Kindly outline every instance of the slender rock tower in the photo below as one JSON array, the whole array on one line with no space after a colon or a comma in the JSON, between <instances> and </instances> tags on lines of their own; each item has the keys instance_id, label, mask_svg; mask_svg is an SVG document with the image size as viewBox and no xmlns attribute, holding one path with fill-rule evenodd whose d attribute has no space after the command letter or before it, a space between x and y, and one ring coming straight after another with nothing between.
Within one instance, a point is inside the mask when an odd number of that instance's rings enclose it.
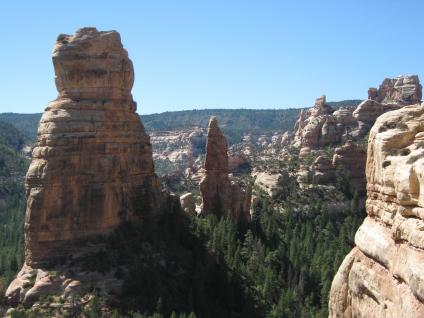
<instances>
[{"instance_id":1,"label":"slender rock tower","mask_svg":"<svg viewBox=\"0 0 424 318\"><path fill-rule=\"evenodd\" d=\"M227 141L220 129L217 120L213 115L209 122L206 148L205 171L205 175L200 183L200 190L202 198L202 209L203 213L208 214L213 213L219 217L226 216L239 220L243 218L250 221L250 212L251 190L250 184L246 187L240 187L238 180L229 177L228 145Z\"/></svg>"}]
</instances>

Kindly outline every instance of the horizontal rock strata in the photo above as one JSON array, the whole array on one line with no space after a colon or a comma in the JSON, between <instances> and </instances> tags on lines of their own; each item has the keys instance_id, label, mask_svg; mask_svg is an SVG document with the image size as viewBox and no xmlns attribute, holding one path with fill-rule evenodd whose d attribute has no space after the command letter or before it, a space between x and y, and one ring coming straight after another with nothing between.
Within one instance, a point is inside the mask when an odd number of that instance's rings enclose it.
<instances>
[{"instance_id":1,"label":"horizontal rock strata","mask_svg":"<svg viewBox=\"0 0 424 318\"><path fill-rule=\"evenodd\" d=\"M343 262L332 284L329 303L330 317L424 317L424 159L424 105L417 104L386 113L379 117L370 132L366 172L368 196L366 204L368 216L355 235L356 246Z\"/></svg>"},{"instance_id":2,"label":"horizontal rock strata","mask_svg":"<svg viewBox=\"0 0 424 318\"><path fill-rule=\"evenodd\" d=\"M72 242L88 237L107 233L118 226L123 220L132 218L148 210L154 210L158 205L159 182L154 172L150 140L136 112L136 103L132 100L131 91L134 79L132 64L117 32L99 32L93 28L86 28L77 31L74 36L60 35L53 50L53 60L59 97L47 106L40 121L37 142L33 152L33 158L26 177L27 205L25 221L25 260L28 265L35 266L61 259L72 251Z\"/></svg>"}]
</instances>

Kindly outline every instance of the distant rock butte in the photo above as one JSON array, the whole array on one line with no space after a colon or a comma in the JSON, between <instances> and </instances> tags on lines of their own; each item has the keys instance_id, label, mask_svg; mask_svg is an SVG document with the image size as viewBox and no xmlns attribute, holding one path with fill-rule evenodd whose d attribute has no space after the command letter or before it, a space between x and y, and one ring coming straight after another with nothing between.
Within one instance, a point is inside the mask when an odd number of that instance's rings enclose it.
<instances>
[{"instance_id":1,"label":"distant rock butte","mask_svg":"<svg viewBox=\"0 0 424 318\"><path fill-rule=\"evenodd\" d=\"M346 107L336 112L326 102L325 96L321 96L315 100L315 106L307 111L302 111L297 122L295 124L292 145L300 149L300 155L304 156L310 153L314 149L336 144L341 142L345 131L344 126L349 126L356 123L351 117L353 109Z\"/></svg>"},{"instance_id":2,"label":"distant rock butte","mask_svg":"<svg viewBox=\"0 0 424 318\"><path fill-rule=\"evenodd\" d=\"M315 149L319 149L326 146L336 145L353 138L358 140L367 134L377 118L385 112L401 108L407 105L415 104L420 102L422 97L422 87L417 75L404 75L391 79L385 79L378 89L374 88L369 88L368 93L369 99L364 101L357 107L342 107L336 110L332 109L326 102L325 95L317 98L313 107L306 111L302 111L294 127L294 135L292 143L293 146L300 149L300 156L306 156Z\"/></svg>"},{"instance_id":3,"label":"distant rock butte","mask_svg":"<svg viewBox=\"0 0 424 318\"><path fill-rule=\"evenodd\" d=\"M35 266L60 260L71 252L75 242L80 239L108 233L125 220L136 218L145 211L153 211L158 207L160 186L154 170L150 140L136 112L136 105L131 94L134 76L132 63L122 45L119 33L115 31L100 32L93 28L82 28L74 36L60 35L53 49L53 61L59 95L57 99L49 103L42 116L38 130L37 143L33 151L33 158L26 177L27 207L25 221L25 261L27 265Z\"/></svg>"},{"instance_id":4,"label":"distant rock butte","mask_svg":"<svg viewBox=\"0 0 424 318\"><path fill-rule=\"evenodd\" d=\"M368 91L368 99L361 103L353 113L353 116L358 120L358 130L354 133L358 137L362 137L366 135L378 117L385 112L398 109L408 105L416 104L421 102L422 94L422 87L417 75L403 75L392 79L386 78L382 83L378 89L374 88L370 88Z\"/></svg>"},{"instance_id":5,"label":"distant rock butte","mask_svg":"<svg viewBox=\"0 0 424 318\"><path fill-rule=\"evenodd\" d=\"M226 139L219 127L216 117L211 117L209 122L206 147L205 170L205 174L200 183L200 190L202 198L202 204L201 208L203 213L208 214L212 213L218 216L231 217L234 219L250 219L251 186L244 187L240 185L237 179L229 177L229 167L228 144Z\"/></svg>"},{"instance_id":6,"label":"distant rock butte","mask_svg":"<svg viewBox=\"0 0 424 318\"><path fill-rule=\"evenodd\" d=\"M424 105L417 104L386 113L378 117L370 132L366 170L368 196L366 206L368 216L355 235L355 248L347 255L333 281L329 299L329 309L330 317L424 317L424 153Z\"/></svg>"},{"instance_id":7,"label":"distant rock butte","mask_svg":"<svg viewBox=\"0 0 424 318\"><path fill-rule=\"evenodd\" d=\"M386 78L379 87L378 90L374 88L370 88L368 92L369 97L368 98L384 104L392 104L390 103L405 105L410 105L420 103L422 98L422 86L417 75L402 75L392 79Z\"/></svg>"}]
</instances>

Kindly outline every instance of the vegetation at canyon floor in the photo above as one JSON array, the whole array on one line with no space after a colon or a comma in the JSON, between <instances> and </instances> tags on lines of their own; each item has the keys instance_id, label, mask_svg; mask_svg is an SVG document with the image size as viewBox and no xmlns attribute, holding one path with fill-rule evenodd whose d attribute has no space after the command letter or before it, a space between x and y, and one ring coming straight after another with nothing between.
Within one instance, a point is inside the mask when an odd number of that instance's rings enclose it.
<instances>
[{"instance_id":1,"label":"vegetation at canyon floor","mask_svg":"<svg viewBox=\"0 0 424 318\"><path fill-rule=\"evenodd\" d=\"M301 189L294 180L289 179L273 199L262 192L255 204L252 222L248 224L236 224L229 219L223 218L219 220L214 216L201 217L183 214L171 199L159 219L152 215L139 224L124 224L104 241L96 252L80 260L86 269L105 272L116 268L116 274L124 279L124 293L116 302L110 302L98 297L76 310L88 317L203 317L324 317L328 315L327 309L328 295L332 279L343 258L353 246L353 236L364 216L364 212L358 201L358 196L341 188L334 190L338 196L350 202L350 208L344 214L330 215L326 209L326 198L321 196L319 189ZM6 287L22 262L22 229L24 206L23 189L18 187L13 196L9 196L7 209L1 209L2 224L0 235L5 238L0 249L3 283ZM47 317L55 310L50 308L28 309L20 308L15 311L14 317ZM103 308L117 308L114 312ZM299 210L303 201L305 210ZM71 313L64 311L63 317Z\"/></svg>"}]
</instances>

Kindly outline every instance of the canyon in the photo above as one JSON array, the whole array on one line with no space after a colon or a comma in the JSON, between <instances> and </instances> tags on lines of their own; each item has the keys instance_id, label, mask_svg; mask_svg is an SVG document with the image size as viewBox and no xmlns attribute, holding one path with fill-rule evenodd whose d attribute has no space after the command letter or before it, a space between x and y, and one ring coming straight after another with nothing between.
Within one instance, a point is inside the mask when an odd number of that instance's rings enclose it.
<instances>
[{"instance_id":1,"label":"canyon","mask_svg":"<svg viewBox=\"0 0 424 318\"><path fill-rule=\"evenodd\" d=\"M24 261L21 269L4 293L11 308L40 306L40 298L57 297L45 306L64 308L76 299L79 307L88 304L95 290L113 305L131 294L125 309L160 311L164 302L173 310L202 312L205 317L236 315L246 317L283 317L289 308L299 316L314 312L318 317L328 313L330 317L424 317L423 229L424 225L423 179L424 107L421 103L422 87L417 75L405 75L384 79L380 86L368 89L368 99L339 104L327 102L326 95L318 96L313 107L290 111L291 119L275 119L277 112L242 112L246 117L238 121L221 110L215 110L220 115L192 113L193 120L186 114L151 115L149 125L156 124L150 133L137 114L137 105L131 94L134 81L134 68L118 32L84 28L71 35L59 35L52 52L58 97L48 104L41 117L25 180L26 206L24 225ZM13 181L22 179L22 175L16 172ZM23 138L16 147L20 150L24 144ZM207 285L210 291L199 292ZM207 306L204 297L213 305Z\"/></svg>"}]
</instances>

